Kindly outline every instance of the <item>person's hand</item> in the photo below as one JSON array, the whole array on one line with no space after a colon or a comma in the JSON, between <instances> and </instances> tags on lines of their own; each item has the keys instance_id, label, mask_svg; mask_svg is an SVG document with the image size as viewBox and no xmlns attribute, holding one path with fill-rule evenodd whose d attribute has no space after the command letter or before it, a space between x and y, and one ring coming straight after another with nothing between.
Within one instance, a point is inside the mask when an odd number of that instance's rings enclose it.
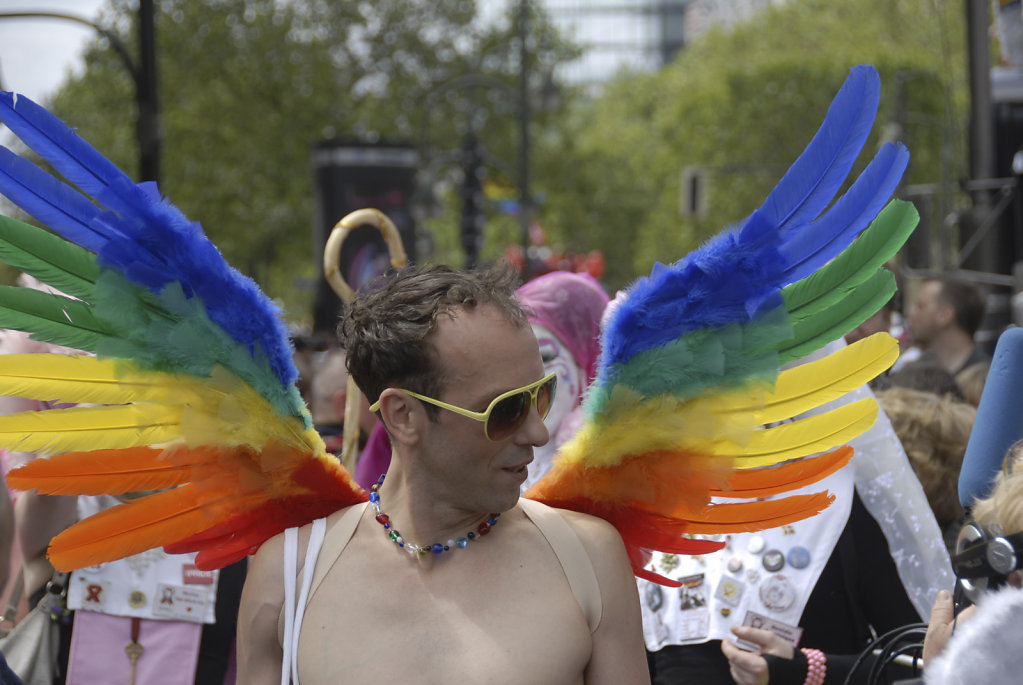
<instances>
[{"instance_id":1,"label":"person's hand","mask_svg":"<svg viewBox=\"0 0 1023 685\"><path fill-rule=\"evenodd\" d=\"M924 642L923 653L923 658L925 666L941 654L952 632L957 620L954 611L954 605L951 593L946 590L940 590L933 606ZM968 618L976 610L974 605L959 613L958 621L960 622Z\"/></svg>"},{"instance_id":2,"label":"person's hand","mask_svg":"<svg viewBox=\"0 0 1023 685\"><path fill-rule=\"evenodd\" d=\"M734 681L740 685L767 685L769 681L767 662L762 655L767 654L787 659L793 659L794 649L790 643L771 631L745 626L731 626L731 632L741 639L759 645L761 654L756 654L743 650L727 639L722 641L722 651L729 662L730 672Z\"/></svg>"}]
</instances>

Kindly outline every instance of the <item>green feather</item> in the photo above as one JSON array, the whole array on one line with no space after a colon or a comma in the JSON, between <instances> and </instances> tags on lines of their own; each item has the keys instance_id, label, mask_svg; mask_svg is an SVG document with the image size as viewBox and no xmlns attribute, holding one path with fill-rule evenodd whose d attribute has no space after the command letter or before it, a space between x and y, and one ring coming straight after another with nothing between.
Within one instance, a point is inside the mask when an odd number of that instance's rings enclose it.
<instances>
[{"instance_id":1,"label":"green feather","mask_svg":"<svg viewBox=\"0 0 1023 685\"><path fill-rule=\"evenodd\" d=\"M781 341L789 340L793 334L789 316L781 306L758 315L757 320L740 324L735 323L711 329L703 329L688 333L669 344L637 354L626 363L614 367L610 378L591 386L585 399L584 411L593 421L606 411L615 388L623 384L646 399L669 393L682 401L697 396L709 388L725 389L749 383L751 379L773 380L777 373L778 363L775 349Z\"/></svg>"},{"instance_id":2,"label":"green feather","mask_svg":"<svg viewBox=\"0 0 1023 685\"><path fill-rule=\"evenodd\" d=\"M30 333L33 339L92 352L111 332L103 322L96 318L88 303L32 289L7 286L0 286L0 328L19 330Z\"/></svg>"},{"instance_id":3,"label":"green feather","mask_svg":"<svg viewBox=\"0 0 1023 685\"><path fill-rule=\"evenodd\" d=\"M68 295L88 300L92 294L93 285L99 273L94 254L58 236L36 227L8 217L0 216L0 260L15 268L31 275Z\"/></svg>"},{"instance_id":4,"label":"green feather","mask_svg":"<svg viewBox=\"0 0 1023 685\"><path fill-rule=\"evenodd\" d=\"M282 386L272 371L266 358L259 349L252 352L238 345L224 330L209 319L202 299L186 297L179 283L169 283L158 296L128 282L118 273L104 269L96 284L94 300L96 316L107 324L117 334L106 338L96 351L101 356L132 359L139 367L172 373L183 373L207 378L215 365L222 365L243 379L268 400L283 414L301 416L303 404L297 392Z\"/></svg>"},{"instance_id":5,"label":"green feather","mask_svg":"<svg viewBox=\"0 0 1023 685\"><path fill-rule=\"evenodd\" d=\"M844 335L858 326L879 310L896 292L895 277L888 271L882 269L854 289L846 291L841 299L836 301L828 308L793 321L794 337L779 349L779 362L783 364L797 359Z\"/></svg>"},{"instance_id":6,"label":"green feather","mask_svg":"<svg viewBox=\"0 0 1023 685\"><path fill-rule=\"evenodd\" d=\"M787 310L796 318L804 318L812 313L829 309L844 297L847 291L866 281L891 258L897 253L917 225L919 218L917 210L911 203L894 199L882 210L871 224L854 243L831 262L814 273L784 289L783 294Z\"/></svg>"}]
</instances>

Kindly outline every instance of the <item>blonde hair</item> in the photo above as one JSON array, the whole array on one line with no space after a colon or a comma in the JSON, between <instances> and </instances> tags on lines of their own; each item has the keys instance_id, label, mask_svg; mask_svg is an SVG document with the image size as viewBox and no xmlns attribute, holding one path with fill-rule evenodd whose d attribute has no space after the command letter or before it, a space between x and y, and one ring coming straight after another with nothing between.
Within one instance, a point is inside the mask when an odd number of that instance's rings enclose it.
<instances>
[{"instance_id":1,"label":"blonde hair","mask_svg":"<svg viewBox=\"0 0 1023 685\"><path fill-rule=\"evenodd\" d=\"M958 478L966 447L976 414L976 408L949 396L903 387L896 387L877 392L877 399L888 417L924 490L939 526L944 530L956 524L962 516L963 510L958 498Z\"/></svg>"},{"instance_id":2,"label":"blonde hair","mask_svg":"<svg viewBox=\"0 0 1023 685\"><path fill-rule=\"evenodd\" d=\"M1002 534L1009 535L1023 530L1023 439L1013 444L1008 450L1002 470L996 477L994 486L988 497L976 500L972 514L975 521L986 529L998 529Z\"/></svg>"}]
</instances>

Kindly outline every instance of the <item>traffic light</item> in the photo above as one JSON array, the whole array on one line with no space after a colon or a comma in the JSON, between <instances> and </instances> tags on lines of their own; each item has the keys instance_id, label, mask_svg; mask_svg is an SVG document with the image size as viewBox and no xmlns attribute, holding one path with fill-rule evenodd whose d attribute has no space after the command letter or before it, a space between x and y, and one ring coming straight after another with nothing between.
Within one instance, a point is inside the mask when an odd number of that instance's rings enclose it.
<instances>
[{"instance_id":1,"label":"traffic light","mask_svg":"<svg viewBox=\"0 0 1023 685\"><path fill-rule=\"evenodd\" d=\"M484 160L486 151L475 135L470 133L463 142L462 159L463 180L462 191L463 207L460 227L462 244L466 257L465 266L470 269L477 265L483 241L483 231L486 221L484 210L483 181L485 174Z\"/></svg>"}]
</instances>

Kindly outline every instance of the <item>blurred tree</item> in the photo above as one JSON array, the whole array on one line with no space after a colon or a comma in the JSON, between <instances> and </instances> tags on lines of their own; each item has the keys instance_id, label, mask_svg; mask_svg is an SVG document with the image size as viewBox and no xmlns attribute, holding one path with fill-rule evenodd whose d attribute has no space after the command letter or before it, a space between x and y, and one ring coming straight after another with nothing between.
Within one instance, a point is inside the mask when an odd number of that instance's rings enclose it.
<instances>
[{"instance_id":1,"label":"blurred tree","mask_svg":"<svg viewBox=\"0 0 1023 685\"><path fill-rule=\"evenodd\" d=\"M757 206L810 139L851 65L873 63L881 73L883 89L878 119L856 169L861 169L883 138L904 140L913 155L906 182L943 184L948 189L965 174L966 87L964 14L960 3L937 0L793 0L755 15L751 21L729 31L711 31L686 47L675 62L654 75L625 73L608 85L599 101L563 120L562 135L538 154L536 185L549 193L542 217L551 239L573 249L602 248L607 256L606 284L613 289L648 271L655 261L673 262L728 224L740 221ZM682 170L688 166L702 169L705 212L690 217L680 212Z\"/></svg>"},{"instance_id":2,"label":"blurred tree","mask_svg":"<svg viewBox=\"0 0 1023 685\"><path fill-rule=\"evenodd\" d=\"M414 143L424 152L420 205L429 209L422 222L435 262L464 263L459 234L459 145L473 131L487 148L487 177L513 187L518 180L516 1L500 21L482 26L471 0L383 0L379 2L308 0L161 0L157 19L161 99L165 131L163 191L201 223L228 258L284 302L292 315L308 312L308 293L295 290L296 275L312 280L318 272L311 242L312 200L309 148L316 138L399 139ZM655 74L622 73L594 103L563 87L560 108L531 107L532 188L543 200L538 216L553 246L582 254L598 247L607 256L605 283L612 291L648 270L655 260L673 262L728 223L738 222L755 208L807 142L852 64L875 63L884 79L881 108L868 151L888 137L906 141L913 154L907 181L941 184L950 191L965 172L966 87L963 18L960 4L938 0L790 0L727 32L714 30L687 46L675 63ZM117 58L98 40L87 56L87 72L66 84L53 103L58 112L126 169L135 170L133 86ZM578 53L558 36L534 4L530 4L530 92L536 95L549 85L552 68ZM480 258L492 260L523 239L517 218L490 212ZM688 167L702 170L704 211L693 216L680 213L682 171ZM133 2L111 0L104 23L118 28L132 47Z\"/></svg>"},{"instance_id":3,"label":"blurred tree","mask_svg":"<svg viewBox=\"0 0 1023 685\"><path fill-rule=\"evenodd\" d=\"M482 26L473 0L160 0L157 5L158 78L164 139L161 190L202 225L230 262L257 280L270 295L282 300L293 319L307 314L312 291L295 285L317 278L319 255L312 244L313 202L310 148L317 139L399 140L423 146L434 156L447 149L456 155L468 126L474 126L496 159L515 160L516 139L514 89L518 72L514 21ZM134 177L137 168L134 93L130 75L99 37L87 51L85 72L67 81L50 104L56 113ZM529 39L531 66L538 72L574 53L535 11ZM131 49L136 50L136 4L130 0L109 0L100 22L116 30ZM463 261L458 245L458 211L447 211L431 220L435 244L452 247L436 258L456 264ZM504 100L494 99L495 89L442 87L470 73L504 85ZM458 179L457 156L450 167L436 163L424 189L428 198L436 179ZM444 98L431 96L443 89Z\"/></svg>"}]
</instances>

